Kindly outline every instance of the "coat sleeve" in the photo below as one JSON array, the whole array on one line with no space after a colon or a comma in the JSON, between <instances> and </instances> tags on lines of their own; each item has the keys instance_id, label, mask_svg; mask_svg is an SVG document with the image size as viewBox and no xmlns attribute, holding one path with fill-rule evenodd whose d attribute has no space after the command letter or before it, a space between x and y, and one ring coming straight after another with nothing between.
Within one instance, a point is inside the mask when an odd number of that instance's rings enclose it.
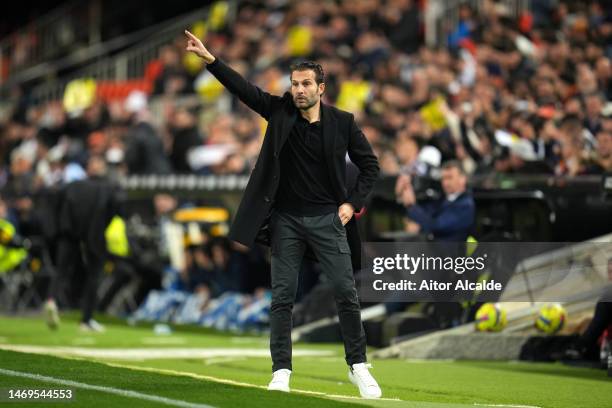
<instances>
[{"instance_id":1,"label":"coat sleeve","mask_svg":"<svg viewBox=\"0 0 612 408\"><path fill-rule=\"evenodd\" d=\"M353 115L350 115L351 124L350 125L350 133L347 151L350 159L360 170L355 187L351 192L346 201L351 204L356 212L359 212L364 205L367 198L371 192L378 178L380 170L378 160L374 154L370 145L364 134L355 122Z\"/></svg>"},{"instance_id":2,"label":"coat sleeve","mask_svg":"<svg viewBox=\"0 0 612 408\"><path fill-rule=\"evenodd\" d=\"M237 97L250 108L267 120L269 120L274 105L281 101L281 97L269 94L251 83L230 67L218 58L206 67L224 86L228 90Z\"/></svg>"}]
</instances>

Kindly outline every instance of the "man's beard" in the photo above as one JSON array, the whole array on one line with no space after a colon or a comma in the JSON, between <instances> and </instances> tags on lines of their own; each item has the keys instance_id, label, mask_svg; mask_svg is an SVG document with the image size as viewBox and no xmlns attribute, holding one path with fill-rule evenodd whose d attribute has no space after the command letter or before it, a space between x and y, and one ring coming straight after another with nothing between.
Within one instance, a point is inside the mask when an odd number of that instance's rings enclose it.
<instances>
[{"instance_id":1,"label":"man's beard","mask_svg":"<svg viewBox=\"0 0 612 408\"><path fill-rule=\"evenodd\" d=\"M302 104L298 104L298 102L297 98L294 98L294 104L298 109L303 110L307 110L314 106L317 103L316 98L310 99L306 97L303 97L303 99L299 101Z\"/></svg>"}]
</instances>

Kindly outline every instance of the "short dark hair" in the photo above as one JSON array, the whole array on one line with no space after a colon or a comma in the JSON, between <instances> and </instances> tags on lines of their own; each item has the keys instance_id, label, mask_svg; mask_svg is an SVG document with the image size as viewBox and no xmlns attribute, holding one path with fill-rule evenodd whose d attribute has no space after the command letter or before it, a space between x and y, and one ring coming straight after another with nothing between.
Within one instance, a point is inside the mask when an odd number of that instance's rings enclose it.
<instances>
[{"instance_id":1,"label":"short dark hair","mask_svg":"<svg viewBox=\"0 0 612 408\"><path fill-rule=\"evenodd\" d=\"M465 176L466 174L462 164L459 160L448 160L442 164L441 169L444 170L455 168L463 175Z\"/></svg>"},{"instance_id":2,"label":"short dark hair","mask_svg":"<svg viewBox=\"0 0 612 408\"><path fill-rule=\"evenodd\" d=\"M321 65L313 61L303 61L301 62L295 63L290 66L290 72L292 73L295 71L301 71L312 70L315 74L315 82L318 84L324 83L324 71Z\"/></svg>"}]
</instances>

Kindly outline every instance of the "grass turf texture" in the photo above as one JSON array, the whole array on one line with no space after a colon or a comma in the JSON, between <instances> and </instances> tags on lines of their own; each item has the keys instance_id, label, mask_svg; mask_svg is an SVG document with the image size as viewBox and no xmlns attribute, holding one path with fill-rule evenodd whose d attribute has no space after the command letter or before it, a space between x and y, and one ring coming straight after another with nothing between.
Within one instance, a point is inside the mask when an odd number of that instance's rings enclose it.
<instances>
[{"instance_id":1,"label":"grass turf texture","mask_svg":"<svg viewBox=\"0 0 612 408\"><path fill-rule=\"evenodd\" d=\"M612 383L603 370L572 368L557 364L542 364L491 362L416 362L397 360L378 360L373 362L373 373L381 385L385 398L396 398L402 401L369 401L357 399L324 398L298 393L285 394L268 392L262 388L270 379L270 358L246 358L176 359L129 361L98 360L103 364L38 355L0 351L0 368L32 373L112 387L216 406L326 406L367 405L379 407L462 407L491 404L527 405L553 408L576 407L611 407ZM107 332L100 334L83 334L78 331L76 320L64 318L60 330L53 332L47 330L40 318L0 318L0 344L71 346L98 348L189 347L267 348L267 337L240 336L190 328L175 331L171 336L155 336L150 326L132 327L119 323L107 322ZM295 357L292 389L346 396L358 396L356 388L347 380L341 345L299 344L294 349L333 350L335 357ZM87 390L76 390L77 400L67 406L162 406L156 403ZM30 380L0 375L0 386L59 387ZM242 386L222 383L218 380L227 380L252 385ZM163 339L163 345L151 340ZM40 405L47 407L54 404L45 403Z\"/></svg>"}]
</instances>

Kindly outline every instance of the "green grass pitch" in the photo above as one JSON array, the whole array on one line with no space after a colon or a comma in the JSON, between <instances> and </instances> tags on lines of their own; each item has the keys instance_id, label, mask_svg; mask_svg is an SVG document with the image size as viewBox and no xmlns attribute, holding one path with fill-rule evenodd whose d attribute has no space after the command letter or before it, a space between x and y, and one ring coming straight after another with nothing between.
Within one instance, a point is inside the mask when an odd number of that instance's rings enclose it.
<instances>
[{"instance_id":1,"label":"green grass pitch","mask_svg":"<svg viewBox=\"0 0 612 408\"><path fill-rule=\"evenodd\" d=\"M331 407L354 406L427 408L475 407L612 408L612 381L603 370L572 368L557 364L538 364L515 362L474 362L374 360L372 372L383 389L383 400L374 401L359 399L357 389L347 380L347 369L340 344L296 344L293 351L315 353L295 358L290 394L266 391L265 387L271 376L271 362L266 354L268 337L222 333L190 327L178 328L170 335L156 336L150 325L129 326L119 321L107 321L107 332L94 334L79 332L75 318L64 316L60 330L49 332L41 318L18 318L0 317L0 389L6 390L11 387L57 389L72 388L76 399L70 402L18 403L0 402L0 408L12 406L19 407L148 407L167 406L204 407Z\"/></svg>"}]
</instances>

